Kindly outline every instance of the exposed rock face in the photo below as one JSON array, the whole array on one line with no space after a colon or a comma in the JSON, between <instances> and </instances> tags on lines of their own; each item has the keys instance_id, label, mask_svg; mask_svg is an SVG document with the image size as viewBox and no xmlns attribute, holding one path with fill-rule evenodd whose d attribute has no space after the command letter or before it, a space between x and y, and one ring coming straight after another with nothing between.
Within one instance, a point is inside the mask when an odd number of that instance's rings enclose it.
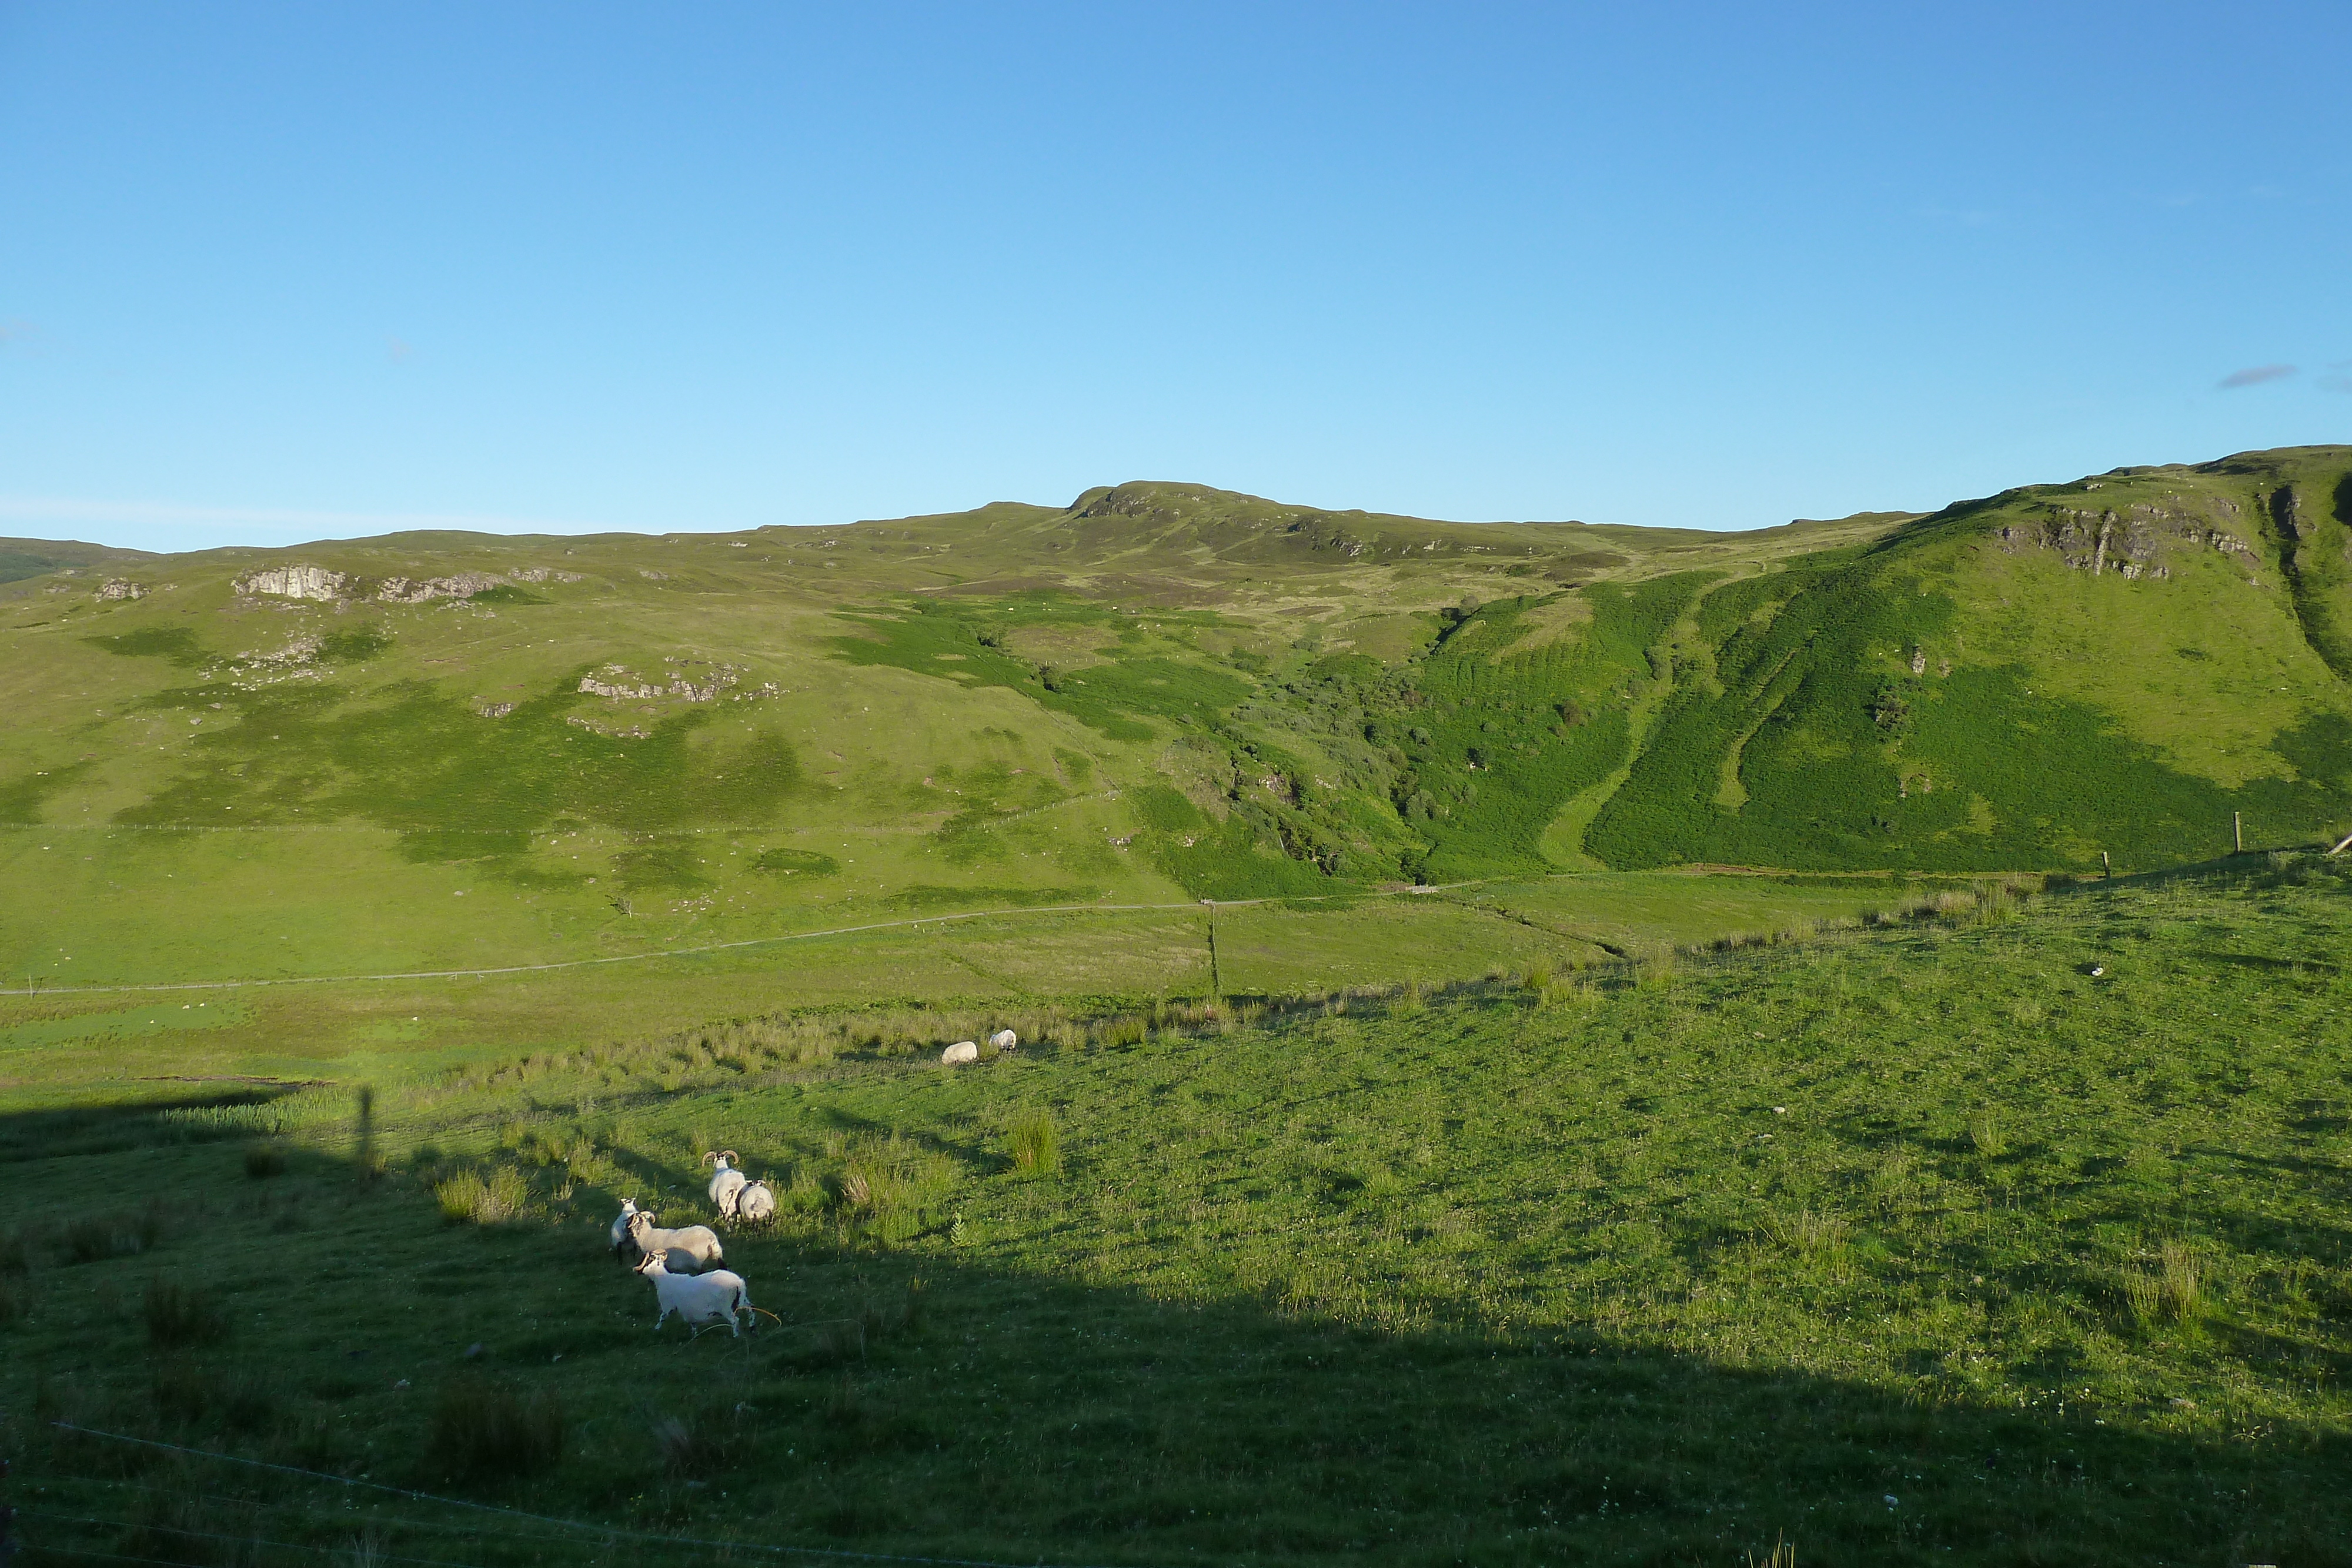
<instances>
[{"instance_id":1,"label":"exposed rock face","mask_svg":"<svg viewBox=\"0 0 2352 1568\"><path fill-rule=\"evenodd\" d=\"M530 567L516 570L508 574L513 581L536 583L552 580L558 582L574 582L583 580L583 574L541 567Z\"/></svg>"},{"instance_id":2,"label":"exposed rock face","mask_svg":"<svg viewBox=\"0 0 2352 1568\"><path fill-rule=\"evenodd\" d=\"M2112 568L2127 580L2166 580L2172 575L2165 555L2168 547L2210 549L2233 557L2258 586L2262 559L2246 538L2219 524L2235 517L2238 507L2224 497L2203 497L2199 501L2226 517L2207 517L2189 509L2151 502L2137 502L2124 508L2080 509L2053 503L2035 522L2001 527L1995 534L2004 550L2014 555L2032 549L2054 550L2067 566L2102 575Z\"/></svg>"},{"instance_id":3,"label":"exposed rock face","mask_svg":"<svg viewBox=\"0 0 2352 1568\"><path fill-rule=\"evenodd\" d=\"M124 579L110 579L96 593L101 601L133 601L145 597L150 591L144 586Z\"/></svg>"},{"instance_id":4,"label":"exposed rock face","mask_svg":"<svg viewBox=\"0 0 2352 1568\"><path fill-rule=\"evenodd\" d=\"M1928 661L1924 647L1916 646L1912 651L1910 661L1911 673L1916 676L1924 674Z\"/></svg>"},{"instance_id":5,"label":"exposed rock face","mask_svg":"<svg viewBox=\"0 0 2352 1568\"><path fill-rule=\"evenodd\" d=\"M419 581L395 577L385 580L376 596L383 601L402 603L416 603L442 598L461 599L503 584L506 579L491 574L464 572L448 577L430 579Z\"/></svg>"},{"instance_id":6,"label":"exposed rock face","mask_svg":"<svg viewBox=\"0 0 2352 1568\"><path fill-rule=\"evenodd\" d=\"M512 701L478 704L475 710L479 716L495 719L506 716L513 711L516 705Z\"/></svg>"},{"instance_id":7,"label":"exposed rock face","mask_svg":"<svg viewBox=\"0 0 2352 1568\"><path fill-rule=\"evenodd\" d=\"M264 569L235 580L233 590L242 596L266 595L331 602L341 597L350 579L344 574L316 566L295 565Z\"/></svg>"}]
</instances>

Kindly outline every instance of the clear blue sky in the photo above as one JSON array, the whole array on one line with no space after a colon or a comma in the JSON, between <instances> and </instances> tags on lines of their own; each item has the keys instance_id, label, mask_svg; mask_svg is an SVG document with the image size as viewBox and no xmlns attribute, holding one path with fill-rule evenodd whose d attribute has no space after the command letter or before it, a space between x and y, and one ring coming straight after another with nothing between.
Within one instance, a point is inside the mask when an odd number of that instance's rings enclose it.
<instances>
[{"instance_id":1,"label":"clear blue sky","mask_svg":"<svg viewBox=\"0 0 2352 1568\"><path fill-rule=\"evenodd\" d=\"M125 5L0 3L0 530L163 549L370 533L436 517L488 528L732 528L1068 498L1093 483L1178 477L1304 502L1465 518L1530 517L1735 528L1945 500L2117 465L2352 437L2352 5Z\"/></svg>"}]
</instances>

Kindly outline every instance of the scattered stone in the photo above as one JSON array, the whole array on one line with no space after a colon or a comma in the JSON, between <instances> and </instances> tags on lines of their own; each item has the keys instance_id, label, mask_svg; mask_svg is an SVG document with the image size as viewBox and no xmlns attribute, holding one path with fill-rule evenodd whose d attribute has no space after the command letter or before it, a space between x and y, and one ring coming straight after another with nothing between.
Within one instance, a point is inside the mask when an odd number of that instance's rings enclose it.
<instances>
[{"instance_id":1,"label":"scattered stone","mask_svg":"<svg viewBox=\"0 0 2352 1568\"><path fill-rule=\"evenodd\" d=\"M109 579L96 593L101 601L134 601L147 596L149 590L143 585L123 579Z\"/></svg>"}]
</instances>

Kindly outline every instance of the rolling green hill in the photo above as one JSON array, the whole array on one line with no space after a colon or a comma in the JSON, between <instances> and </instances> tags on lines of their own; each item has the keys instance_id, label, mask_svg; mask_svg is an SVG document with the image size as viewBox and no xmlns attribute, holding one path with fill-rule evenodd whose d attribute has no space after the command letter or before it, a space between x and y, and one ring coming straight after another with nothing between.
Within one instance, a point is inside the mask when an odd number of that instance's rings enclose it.
<instances>
[{"instance_id":1,"label":"rolling green hill","mask_svg":"<svg viewBox=\"0 0 2352 1568\"><path fill-rule=\"evenodd\" d=\"M2150 869L2226 850L2235 811L2253 845L2301 843L2352 823L2352 449L2312 447L2025 487L1924 517L1880 513L1733 536L1557 523L1460 524L1297 507L1183 484L1124 484L1055 507L999 503L965 514L746 534L505 538L439 533L151 558L16 542L6 551L46 569L0 586L0 689L11 727L0 764L0 874L26 894L0 911L0 959L26 986L477 967L575 959L971 910L1345 895L1399 885L1714 863L1805 872Z\"/></svg>"}]
</instances>

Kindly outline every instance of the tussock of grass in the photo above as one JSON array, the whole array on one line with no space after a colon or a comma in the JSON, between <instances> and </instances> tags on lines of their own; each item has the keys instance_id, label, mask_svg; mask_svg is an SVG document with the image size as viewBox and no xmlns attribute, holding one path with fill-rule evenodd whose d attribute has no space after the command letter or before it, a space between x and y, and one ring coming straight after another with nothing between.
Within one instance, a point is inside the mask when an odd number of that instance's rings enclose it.
<instances>
[{"instance_id":1,"label":"tussock of grass","mask_svg":"<svg viewBox=\"0 0 2352 1568\"><path fill-rule=\"evenodd\" d=\"M536 1475L554 1468L563 1457L569 1431L561 1400L547 1389L526 1394L500 1381L463 1375L444 1385L435 1401L423 1458L427 1471L438 1479L460 1483L481 1483Z\"/></svg>"},{"instance_id":2,"label":"tussock of grass","mask_svg":"<svg viewBox=\"0 0 2352 1568\"><path fill-rule=\"evenodd\" d=\"M736 1463L750 1448L751 1433L743 1418L719 1405L658 1419L650 1429L654 1446L667 1474L681 1479L709 1479Z\"/></svg>"},{"instance_id":3,"label":"tussock of grass","mask_svg":"<svg viewBox=\"0 0 2352 1568\"><path fill-rule=\"evenodd\" d=\"M487 1176L477 1170L467 1169L435 1185L434 1194L445 1220L482 1225L501 1224L522 1217L530 1200L530 1183L519 1168L503 1164L493 1166Z\"/></svg>"},{"instance_id":4,"label":"tussock of grass","mask_svg":"<svg viewBox=\"0 0 2352 1568\"><path fill-rule=\"evenodd\" d=\"M60 1240L66 1262L84 1265L121 1256L136 1255L153 1248L163 1232L161 1213L152 1205L139 1211L78 1217L67 1223Z\"/></svg>"},{"instance_id":5,"label":"tussock of grass","mask_svg":"<svg viewBox=\"0 0 2352 1568\"><path fill-rule=\"evenodd\" d=\"M209 1291L179 1281L159 1278L149 1281L142 1294L142 1313L150 1343L159 1348L173 1349L216 1343L226 1336L228 1322Z\"/></svg>"},{"instance_id":6,"label":"tussock of grass","mask_svg":"<svg viewBox=\"0 0 2352 1568\"><path fill-rule=\"evenodd\" d=\"M1056 1131L1052 1116L1044 1111L1034 1111L1014 1117L1007 1131L1007 1142L1012 1162L1016 1169L1033 1175L1046 1176L1058 1175L1062 1166Z\"/></svg>"}]
</instances>

